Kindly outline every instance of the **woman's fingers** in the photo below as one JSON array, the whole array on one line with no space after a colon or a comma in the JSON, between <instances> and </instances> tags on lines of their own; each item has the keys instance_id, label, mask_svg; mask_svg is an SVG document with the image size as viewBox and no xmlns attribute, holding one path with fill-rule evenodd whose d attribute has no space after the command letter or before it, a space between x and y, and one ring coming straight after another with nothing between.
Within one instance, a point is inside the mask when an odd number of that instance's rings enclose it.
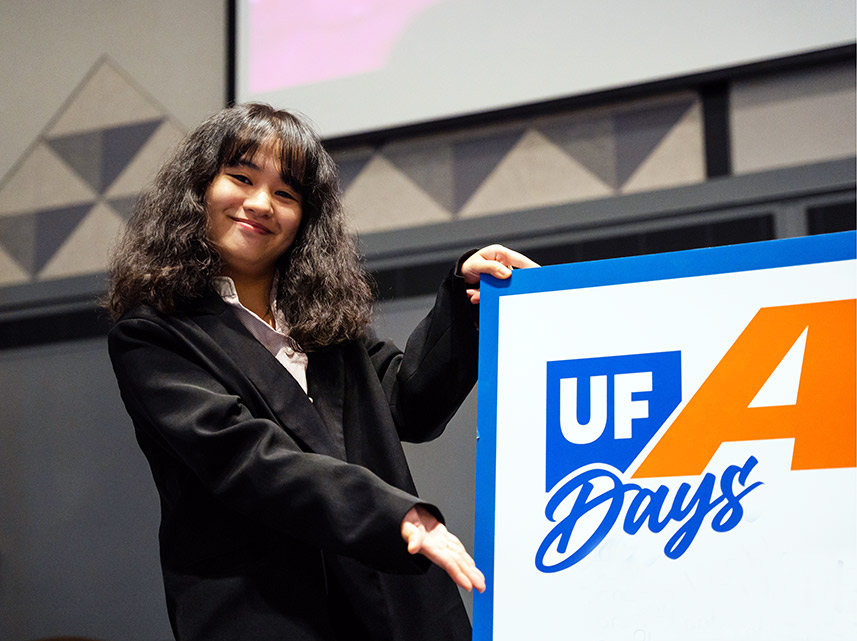
<instances>
[{"instance_id":1,"label":"woman's fingers","mask_svg":"<svg viewBox=\"0 0 857 641\"><path fill-rule=\"evenodd\" d=\"M511 267L518 268L525 268L538 267L540 266L525 255L513 250L501 246L497 246L500 250L495 254L495 259Z\"/></svg>"},{"instance_id":2,"label":"woman's fingers","mask_svg":"<svg viewBox=\"0 0 857 641\"><path fill-rule=\"evenodd\" d=\"M476 284L481 274L489 274L497 278L504 279L509 277L513 268L521 268L538 267L539 265L523 254L500 245L494 244L481 249L470 256L463 264L461 268L461 273L467 284Z\"/></svg>"},{"instance_id":3,"label":"woman's fingers","mask_svg":"<svg viewBox=\"0 0 857 641\"><path fill-rule=\"evenodd\" d=\"M458 538L451 533L427 511L419 506L415 506L408 513L402 523L401 532L411 554L420 553L447 572L456 584L469 591L475 588L479 591L484 591L485 585L484 575L477 569L475 563Z\"/></svg>"},{"instance_id":4,"label":"woman's fingers","mask_svg":"<svg viewBox=\"0 0 857 641\"><path fill-rule=\"evenodd\" d=\"M474 564L468 562L458 554L452 552L447 555L438 555L433 561L442 567L457 585L470 592L474 588L480 591L484 591L484 578L476 568Z\"/></svg>"},{"instance_id":5,"label":"woman's fingers","mask_svg":"<svg viewBox=\"0 0 857 641\"><path fill-rule=\"evenodd\" d=\"M456 584L469 591L475 588L480 592L485 590L485 583L484 576L476 567L475 563L458 539L449 533L443 525L439 524L426 538L419 552L444 569Z\"/></svg>"}]
</instances>

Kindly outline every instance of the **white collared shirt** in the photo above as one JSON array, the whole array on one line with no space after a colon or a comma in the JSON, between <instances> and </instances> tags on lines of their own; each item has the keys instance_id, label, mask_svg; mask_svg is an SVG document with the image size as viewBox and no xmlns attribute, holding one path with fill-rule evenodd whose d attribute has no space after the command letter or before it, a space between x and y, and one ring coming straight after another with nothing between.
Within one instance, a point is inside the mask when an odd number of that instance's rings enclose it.
<instances>
[{"instance_id":1,"label":"white collared shirt","mask_svg":"<svg viewBox=\"0 0 857 641\"><path fill-rule=\"evenodd\" d=\"M217 292L230 307L244 326L276 359L293 377L307 394L307 386L306 373L308 362L308 356L301 351L297 343L283 331L286 327L284 316L276 307L273 287L270 301L270 305L273 315L275 327L271 326L255 313L243 306L239 300L234 283L230 277L219 277L214 280L214 286Z\"/></svg>"}]
</instances>

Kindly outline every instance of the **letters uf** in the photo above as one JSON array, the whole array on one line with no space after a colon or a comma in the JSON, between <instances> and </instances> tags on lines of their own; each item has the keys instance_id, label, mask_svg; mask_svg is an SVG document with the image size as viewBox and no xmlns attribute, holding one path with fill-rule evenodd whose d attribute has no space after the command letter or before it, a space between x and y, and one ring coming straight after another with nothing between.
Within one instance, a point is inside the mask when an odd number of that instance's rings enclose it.
<instances>
[{"instance_id":1,"label":"letters uf","mask_svg":"<svg viewBox=\"0 0 857 641\"><path fill-rule=\"evenodd\" d=\"M681 401L681 368L680 351L548 362L546 411L547 425L547 490L573 470L591 463L606 463L623 473Z\"/></svg>"}]
</instances>

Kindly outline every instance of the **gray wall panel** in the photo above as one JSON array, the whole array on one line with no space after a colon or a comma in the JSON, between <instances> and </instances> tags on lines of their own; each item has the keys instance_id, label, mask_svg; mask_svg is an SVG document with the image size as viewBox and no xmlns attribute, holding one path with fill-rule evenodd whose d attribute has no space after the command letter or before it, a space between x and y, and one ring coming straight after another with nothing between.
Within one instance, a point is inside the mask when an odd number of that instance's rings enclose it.
<instances>
[{"instance_id":1,"label":"gray wall panel","mask_svg":"<svg viewBox=\"0 0 857 641\"><path fill-rule=\"evenodd\" d=\"M460 538L469 551L473 554L476 441L476 389L473 390L440 438L432 442L420 444L405 444L405 450L415 482L421 497L437 505L445 516L448 528ZM409 334L431 307L434 299L430 296L396 300L380 305L376 314L375 328L379 336L391 338L403 348ZM469 614L472 607L472 595L462 592Z\"/></svg>"},{"instance_id":2,"label":"gray wall panel","mask_svg":"<svg viewBox=\"0 0 857 641\"><path fill-rule=\"evenodd\" d=\"M18 641L51 635L84 635L98 638L147 641L170 638L157 554L158 501L148 468L134 440L133 429L120 400L103 339L0 352L0 387L5 391L0 418L0 608L0 639Z\"/></svg>"}]
</instances>

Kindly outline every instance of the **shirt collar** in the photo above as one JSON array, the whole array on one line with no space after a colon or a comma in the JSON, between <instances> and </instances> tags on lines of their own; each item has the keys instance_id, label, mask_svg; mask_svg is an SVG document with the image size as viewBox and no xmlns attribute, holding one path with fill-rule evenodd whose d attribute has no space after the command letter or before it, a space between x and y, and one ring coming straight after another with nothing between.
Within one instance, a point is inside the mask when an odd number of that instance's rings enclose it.
<instances>
[{"instance_id":1,"label":"shirt collar","mask_svg":"<svg viewBox=\"0 0 857 641\"><path fill-rule=\"evenodd\" d=\"M223 300L229 304L241 307L254 317L258 318L258 316L248 309L240 302L234 282L229 276L218 276L213 279L213 286L216 292ZM278 276L275 272L269 299L269 304L273 314L276 327L272 328L263 319L258 319L270 329L274 329L279 333L287 336L285 317L279 309L277 305L276 296L278 281Z\"/></svg>"},{"instance_id":2,"label":"shirt collar","mask_svg":"<svg viewBox=\"0 0 857 641\"><path fill-rule=\"evenodd\" d=\"M237 292L235 288L234 281L229 277L224 276L214 277L213 286L218 295L225 299L237 299Z\"/></svg>"}]
</instances>

